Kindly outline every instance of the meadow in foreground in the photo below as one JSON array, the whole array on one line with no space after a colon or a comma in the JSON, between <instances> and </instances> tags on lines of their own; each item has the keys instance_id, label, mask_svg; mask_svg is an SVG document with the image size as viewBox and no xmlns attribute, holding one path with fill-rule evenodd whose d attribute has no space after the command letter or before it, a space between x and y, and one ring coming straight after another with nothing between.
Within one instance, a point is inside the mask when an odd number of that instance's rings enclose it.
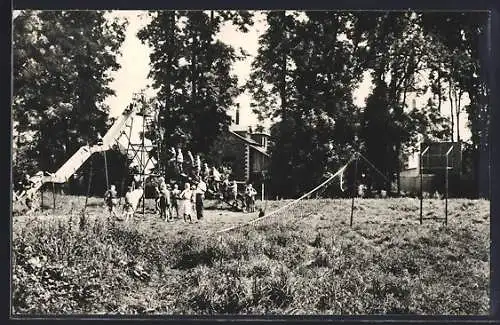
<instances>
[{"instance_id":1,"label":"meadow in foreground","mask_svg":"<svg viewBox=\"0 0 500 325\"><path fill-rule=\"evenodd\" d=\"M444 202L440 200L425 200L424 225L418 224L418 201L414 199L375 199L357 200L353 228L349 227L350 200L305 200L296 208L271 220L218 235L213 232L256 216L218 210L207 210L205 221L198 224L166 223L153 214L139 215L129 224L108 219L100 206L103 199L91 199L90 215L85 217L65 211L77 197L61 197L56 217L51 215L36 217L13 216L12 267L12 302L14 314L135 314L140 313L163 314L343 314L487 314L489 310L489 201L457 199L449 202L449 222L446 227L441 220ZM287 201L271 201L267 207L270 212Z\"/></svg>"}]
</instances>

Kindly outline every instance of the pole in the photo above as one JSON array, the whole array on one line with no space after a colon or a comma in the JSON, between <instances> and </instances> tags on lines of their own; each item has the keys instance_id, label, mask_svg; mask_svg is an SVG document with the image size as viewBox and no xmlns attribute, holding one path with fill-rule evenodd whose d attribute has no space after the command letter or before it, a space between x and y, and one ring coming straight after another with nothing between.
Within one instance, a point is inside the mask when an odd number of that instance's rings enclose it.
<instances>
[{"instance_id":1,"label":"pole","mask_svg":"<svg viewBox=\"0 0 500 325\"><path fill-rule=\"evenodd\" d=\"M264 183L262 183L261 186L261 200L264 201Z\"/></svg>"},{"instance_id":2,"label":"pole","mask_svg":"<svg viewBox=\"0 0 500 325\"><path fill-rule=\"evenodd\" d=\"M108 191L109 189L109 182L108 169L107 158L106 151L103 152L104 157L105 169L106 188Z\"/></svg>"},{"instance_id":3,"label":"pole","mask_svg":"<svg viewBox=\"0 0 500 325\"><path fill-rule=\"evenodd\" d=\"M419 221L420 219L420 225L422 225L423 221L423 171L422 164L423 160L422 158L422 154L420 154L419 172L420 174L420 196L419 194L420 200L420 216Z\"/></svg>"},{"instance_id":4,"label":"pole","mask_svg":"<svg viewBox=\"0 0 500 325\"><path fill-rule=\"evenodd\" d=\"M428 145L420 154L419 170L420 174L420 223L422 226L423 222L423 155L426 153L429 148Z\"/></svg>"},{"instance_id":5,"label":"pole","mask_svg":"<svg viewBox=\"0 0 500 325\"><path fill-rule=\"evenodd\" d=\"M449 166L449 155L453 148L453 144L446 153L446 161L445 180L445 225L447 225L448 217L448 201L449 179L449 170L448 172Z\"/></svg>"},{"instance_id":6,"label":"pole","mask_svg":"<svg viewBox=\"0 0 500 325\"><path fill-rule=\"evenodd\" d=\"M351 226L352 228L353 223L354 205L354 201L356 194L356 183L357 173L358 157L356 156L355 164L354 177L352 185L353 185L352 201L351 206L350 227Z\"/></svg>"},{"instance_id":7,"label":"pole","mask_svg":"<svg viewBox=\"0 0 500 325\"><path fill-rule=\"evenodd\" d=\"M445 180L445 225L447 225L448 213L448 155L446 155L446 161Z\"/></svg>"},{"instance_id":8,"label":"pole","mask_svg":"<svg viewBox=\"0 0 500 325\"><path fill-rule=\"evenodd\" d=\"M40 187L41 199L41 210L43 213L44 209L44 202L43 187L43 183Z\"/></svg>"},{"instance_id":9,"label":"pole","mask_svg":"<svg viewBox=\"0 0 500 325\"><path fill-rule=\"evenodd\" d=\"M88 184L87 193L85 201L84 211L85 211L88 203L88 198L90 194L91 184L93 168L93 162L91 159L90 166L89 179Z\"/></svg>"},{"instance_id":10,"label":"pole","mask_svg":"<svg viewBox=\"0 0 500 325\"><path fill-rule=\"evenodd\" d=\"M142 180L143 189L142 187L143 192L142 203L142 211L143 217L145 214L145 172L146 164L144 161L144 153L145 147L144 149L145 131L145 126L146 112L144 108L143 122L142 129L142 142L141 155L142 175Z\"/></svg>"},{"instance_id":11,"label":"pole","mask_svg":"<svg viewBox=\"0 0 500 325\"><path fill-rule=\"evenodd\" d=\"M57 209L56 208L55 190L55 186L54 182L52 182L52 186L53 202L53 210Z\"/></svg>"}]
</instances>

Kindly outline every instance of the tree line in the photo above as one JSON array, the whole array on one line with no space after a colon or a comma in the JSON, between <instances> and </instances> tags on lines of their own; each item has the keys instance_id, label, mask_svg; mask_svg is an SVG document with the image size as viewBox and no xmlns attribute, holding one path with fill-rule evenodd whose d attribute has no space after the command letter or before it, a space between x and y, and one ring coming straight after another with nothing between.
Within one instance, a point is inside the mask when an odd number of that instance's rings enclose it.
<instances>
[{"instance_id":1,"label":"tree line","mask_svg":"<svg viewBox=\"0 0 500 325\"><path fill-rule=\"evenodd\" d=\"M159 115L152 131L158 133L155 155L166 160L170 146L181 146L194 152L206 152L229 127L231 120L227 113L241 93L247 89L252 95L254 110L261 120L272 119L270 185L283 196L292 197L317 184L326 172L340 167L354 150L360 151L391 179L397 182L403 159L413 150L418 139L460 141L459 122L465 110L472 135L465 154L470 162L466 166L478 181L489 177L484 168L488 150L488 126L489 116L487 76L484 70L488 35L485 13L343 12L315 11L295 12L275 11L263 12L268 27L259 39L258 53L252 63L252 74L244 87L238 87L238 79L232 70L234 63L247 57L247 53L219 40L217 35L226 23L246 33L254 24L255 11L150 11L150 21L136 36L151 49L149 75L157 92L154 102ZM114 93L109 86L112 72L120 68L117 62L127 25L126 21L108 19L104 11L22 11L13 22L13 118L15 125L13 172L15 181L25 174L40 170L54 171L82 145L92 141L99 131L102 135L110 125L105 99ZM354 104L353 93L368 70L372 80L372 89L362 108ZM408 94L429 92L434 95L424 107L410 107ZM451 101L449 118L442 116L442 104ZM114 171L113 179L124 178L125 168ZM471 100L467 106L460 102L465 94ZM86 175L90 167L87 163L82 169Z\"/></svg>"}]
</instances>

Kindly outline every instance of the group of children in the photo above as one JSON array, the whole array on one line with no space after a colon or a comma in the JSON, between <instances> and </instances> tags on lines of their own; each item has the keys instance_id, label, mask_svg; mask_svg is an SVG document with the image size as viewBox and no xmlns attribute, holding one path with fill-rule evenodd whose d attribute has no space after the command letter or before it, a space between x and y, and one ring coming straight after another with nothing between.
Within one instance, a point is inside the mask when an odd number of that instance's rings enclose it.
<instances>
[{"instance_id":1,"label":"group of children","mask_svg":"<svg viewBox=\"0 0 500 325\"><path fill-rule=\"evenodd\" d=\"M169 184L166 184L164 178L160 176L159 183L155 188L157 196L156 201L156 207L159 212L161 217L168 221L173 220L175 215L178 220L181 215L185 222L187 221L192 222L196 213L195 223L203 218L203 213L205 193L207 189L206 181L202 178L197 178L191 183L185 182L183 191L179 189L177 184L173 184L173 190Z\"/></svg>"},{"instance_id":2,"label":"group of children","mask_svg":"<svg viewBox=\"0 0 500 325\"><path fill-rule=\"evenodd\" d=\"M173 220L183 218L184 222L196 223L203 218L205 193L207 192L207 187L206 178L197 177L191 182L185 182L182 191L177 184L170 185L166 183L164 177L159 177L155 186L156 197L155 202L156 211L162 219L168 222ZM123 214L126 220L133 216L139 200L143 193L141 184L136 190L132 184L125 195L125 202L123 206ZM251 183L245 186L243 205L243 211L248 212L255 212L255 199L257 192L253 187ZM105 194L105 202L111 215L117 218L118 195L115 185L111 185L109 190ZM238 198L242 196L238 190L238 183L234 181L230 184L227 182L223 183L221 190L227 190L230 194L230 198L236 206Z\"/></svg>"},{"instance_id":3,"label":"group of children","mask_svg":"<svg viewBox=\"0 0 500 325\"><path fill-rule=\"evenodd\" d=\"M232 171L227 167L222 167L220 172L215 166L209 167L206 162L202 163L199 153L194 155L189 151L184 155L180 147L176 149L170 148L171 155L168 166L175 167L176 174L168 176L179 181L172 185L165 182L165 178L161 176L155 179L156 210L164 220L170 221L176 218L180 218L191 223L196 215L195 223L203 218L205 193L209 191L217 197L233 202L233 206L237 206L238 200L242 201L243 211L255 212L255 199L257 192L250 183L246 185L244 194L240 194L238 190L238 183L234 181L230 182L229 178ZM125 203L122 210L127 219L134 214L138 201L134 191L143 186L143 180L138 171L134 171L135 176L125 196ZM118 203L116 189L113 184L105 195L105 201L111 214L116 216L116 207ZM178 183L185 185L180 190ZM144 192L137 192L142 196Z\"/></svg>"},{"instance_id":4,"label":"group of children","mask_svg":"<svg viewBox=\"0 0 500 325\"><path fill-rule=\"evenodd\" d=\"M237 207L238 199L240 198L242 202L242 210L245 212L255 212L255 200L257 192L251 183L248 183L245 187L243 195L240 194L238 190L238 184L234 179L231 184L226 177L222 183L220 190L222 198L227 200L228 202L232 202L233 207Z\"/></svg>"},{"instance_id":5,"label":"group of children","mask_svg":"<svg viewBox=\"0 0 500 325\"><path fill-rule=\"evenodd\" d=\"M183 217L184 221L192 222L196 214L196 223L203 218L203 203L207 186L205 182L202 178L195 179L192 183L186 182L183 190L180 190L177 184L171 185L166 183L164 177L159 177L155 187L156 197L155 204L156 210L165 221L170 221L174 219L174 213L176 218ZM126 221L135 213L139 199L138 195L143 196L142 184L136 186L134 185L129 186L127 193L125 195L125 202L123 206L123 214ZM109 190L105 194L105 202L111 215L117 217L118 195L115 185L111 185Z\"/></svg>"}]
</instances>

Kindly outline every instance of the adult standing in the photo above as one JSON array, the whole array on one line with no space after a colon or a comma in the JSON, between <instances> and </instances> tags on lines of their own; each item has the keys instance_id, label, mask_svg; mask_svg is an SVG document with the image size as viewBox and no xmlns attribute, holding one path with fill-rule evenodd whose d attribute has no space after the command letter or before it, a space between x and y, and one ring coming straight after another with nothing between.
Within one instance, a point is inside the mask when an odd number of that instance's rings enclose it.
<instances>
[{"instance_id":1,"label":"adult standing","mask_svg":"<svg viewBox=\"0 0 500 325\"><path fill-rule=\"evenodd\" d=\"M196 206L195 204L196 208L197 219L200 220L203 218L204 198L205 193L207 189L207 186L203 178L199 178L198 185L197 183L196 190L196 200L195 198Z\"/></svg>"},{"instance_id":2,"label":"adult standing","mask_svg":"<svg viewBox=\"0 0 500 325\"><path fill-rule=\"evenodd\" d=\"M192 220L193 210L192 205L193 193L192 191L189 183L185 183L185 185L184 189L181 193L180 196L181 200L180 211L183 216L184 221L186 222L188 216L191 224Z\"/></svg>"}]
</instances>

